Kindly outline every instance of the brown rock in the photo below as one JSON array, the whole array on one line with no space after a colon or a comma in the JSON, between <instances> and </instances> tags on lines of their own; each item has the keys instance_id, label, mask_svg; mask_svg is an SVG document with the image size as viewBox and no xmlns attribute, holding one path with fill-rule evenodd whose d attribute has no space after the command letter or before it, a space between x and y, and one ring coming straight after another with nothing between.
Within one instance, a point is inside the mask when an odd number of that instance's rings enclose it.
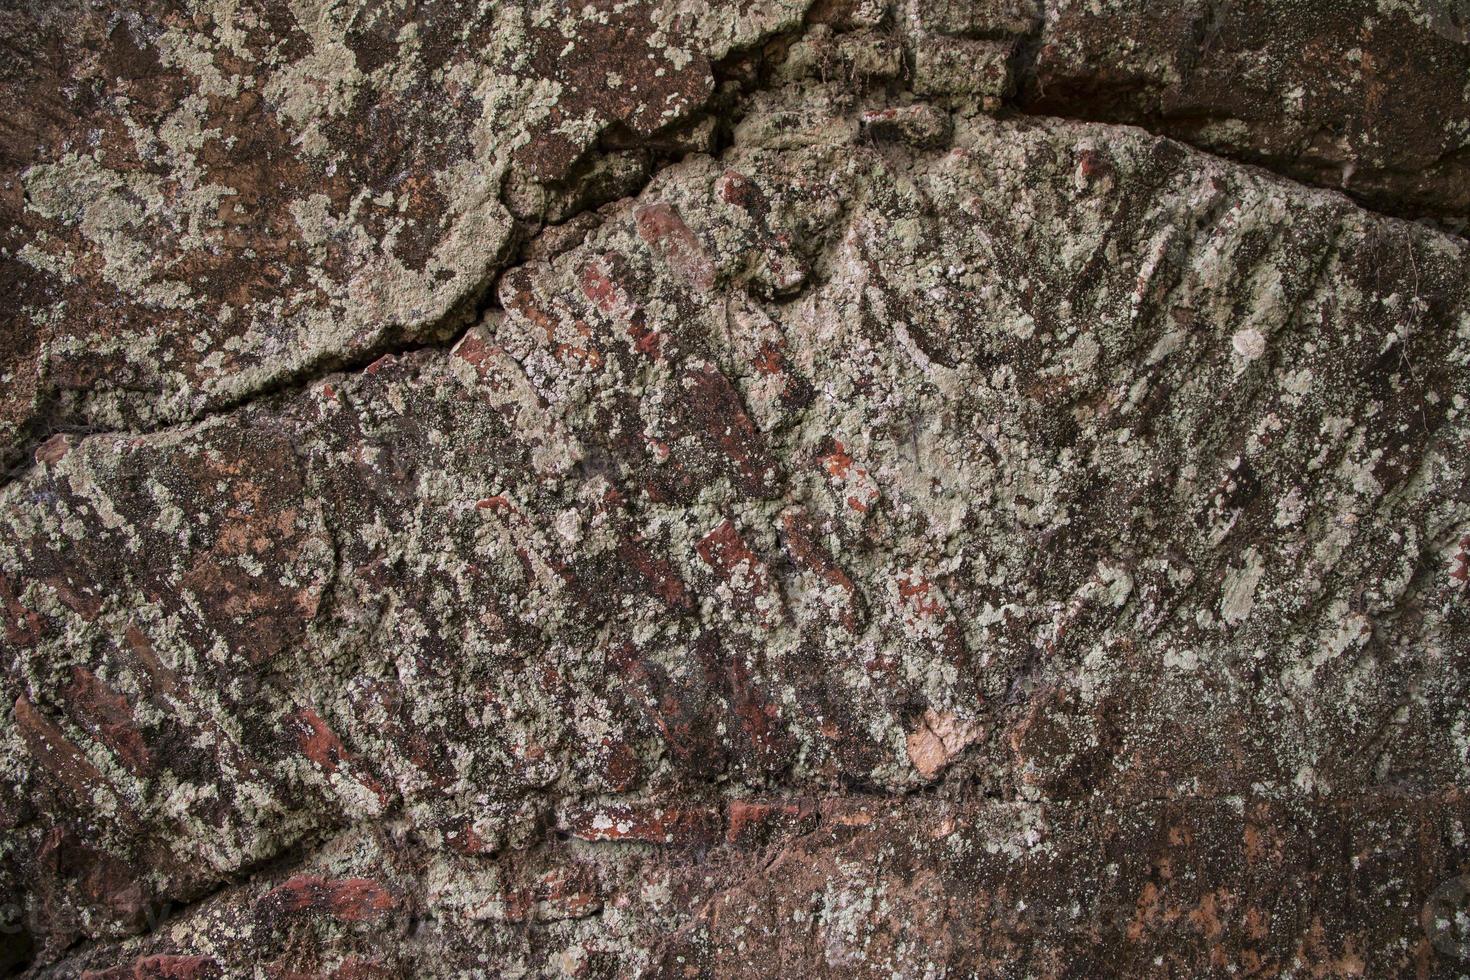
<instances>
[{"instance_id":1,"label":"brown rock","mask_svg":"<svg viewBox=\"0 0 1470 980\"><path fill-rule=\"evenodd\" d=\"M0 369L8 471L0 503L0 970L39 976L911 976L1450 975L1460 968L1452 913L1466 869L1467 558L1470 548L1470 251L1462 237L1356 204L1454 219L1464 64L1433 8L825 0L397 7L33 5L1 15L9 60L0 59L0 271L10 299Z\"/></svg>"},{"instance_id":2,"label":"brown rock","mask_svg":"<svg viewBox=\"0 0 1470 980\"><path fill-rule=\"evenodd\" d=\"M968 746L981 736L983 730L976 724L960 720L951 712L936 712L931 708L926 710L915 729L907 735L906 744L909 760L920 775L927 779L934 777Z\"/></svg>"}]
</instances>

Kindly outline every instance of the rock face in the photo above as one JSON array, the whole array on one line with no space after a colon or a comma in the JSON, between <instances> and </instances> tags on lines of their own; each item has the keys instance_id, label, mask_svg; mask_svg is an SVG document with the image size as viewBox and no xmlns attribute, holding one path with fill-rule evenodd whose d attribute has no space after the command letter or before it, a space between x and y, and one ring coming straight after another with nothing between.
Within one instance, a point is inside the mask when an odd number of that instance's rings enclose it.
<instances>
[{"instance_id":1,"label":"rock face","mask_svg":"<svg viewBox=\"0 0 1470 980\"><path fill-rule=\"evenodd\" d=\"M0 405L0 449L8 459L26 443L69 428L154 426L181 421L290 383L312 369L371 360L374 350L452 336L522 235L595 194L635 189L650 160L633 152L590 167L584 157L610 133L632 147L661 131L699 143L676 129L694 119L714 90L711 60L800 20L800 6L790 1L727 4L717 11L687 12L674 5L601 3L564 13L557 4L218 3L117 5L43 0L0 15L0 27L16 52L1 95L8 301L1 369L8 390Z\"/></svg>"},{"instance_id":2,"label":"rock face","mask_svg":"<svg viewBox=\"0 0 1470 980\"><path fill-rule=\"evenodd\" d=\"M1470 882L1470 244L1453 232L1468 206L1470 54L1451 3L1243 5L836 0L669 3L109 7L42 3L3 14L15 67L3 70L7 399L0 420L14 466L0 495L0 965L25 975L66 977L1452 975L1470 967L1462 913Z\"/></svg>"},{"instance_id":3,"label":"rock face","mask_svg":"<svg viewBox=\"0 0 1470 980\"><path fill-rule=\"evenodd\" d=\"M1470 214L1470 8L1463 0L1347 0L1337 3L1285 3L1268 0L1048 0L1023 100L1029 110L1142 124L1223 154L1270 167L1299 180L1342 189L1375 207L1400 214L1448 219L1462 230Z\"/></svg>"}]
</instances>

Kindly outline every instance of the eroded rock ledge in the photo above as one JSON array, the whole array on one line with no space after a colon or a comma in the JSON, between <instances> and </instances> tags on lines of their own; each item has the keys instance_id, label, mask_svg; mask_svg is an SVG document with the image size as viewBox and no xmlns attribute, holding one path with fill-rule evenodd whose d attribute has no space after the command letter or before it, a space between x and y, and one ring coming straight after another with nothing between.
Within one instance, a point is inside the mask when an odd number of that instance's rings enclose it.
<instances>
[{"instance_id":1,"label":"eroded rock ledge","mask_svg":"<svg viewBox=\"0 0 1470 980\"><path fill-rule=\"evenodd\" d=\"M1290 8L1320 59L1293 58L1276 8L1112 9L1115 23L1148 22L1124 53L1092 9L1061 3L749 3L436 8L148 10L48 6L12 15L19 50L57 74L7 82L14 317L7 418L13 452L47 436L3 491L0 872L11 969L99 977L527 975L1452 975L1462 938L1438 925L1467 866L1467 587L1470 576L1470 244L1441 227L1392 218L1312 183L1339 184L1373 205L1451 222L1464 213L1465 49L1438 7ZM1221 85L1259 29L1257 88ZM1136 120L1214 152L1130 126L1057 116Z\"/></svg>"}]
</instances>

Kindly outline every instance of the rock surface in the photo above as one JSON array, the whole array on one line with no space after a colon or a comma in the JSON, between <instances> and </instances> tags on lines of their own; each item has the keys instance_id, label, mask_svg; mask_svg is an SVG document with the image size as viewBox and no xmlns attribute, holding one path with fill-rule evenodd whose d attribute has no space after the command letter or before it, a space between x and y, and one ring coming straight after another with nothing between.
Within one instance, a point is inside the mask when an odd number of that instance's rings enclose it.
<instances>
[{"instance_id":1,"label":"rock surface","mask_svg":"<svg viewBox=\"0 0 1470 980\"><path fill-rule=\"evenodd\" d=\"M1462 909L1470 870L1470 245L1452 231L1466 210L1467 52L1450 5L1034 4L1026 0L664 3L138 7L43 3L8 12L3 252L9 290L3 423L14 468L0 494L0 966L30 975L67 977L1453 975L1470 967Z\"/></svg>"},{"instance_id":2,"label":"rock surface","mask_svg":"<svg viewBox=\"0 0 1470 980\"><path fill-rule=\"evenodd\" d=\"M713 60L799 22L802 9L794 0L744 0L697 13L673 4L590 4L577 10L550 3L426 4L236 2L98 4L82 0L42 0L0 14L0 28L16 55L5 70L0 156L9 315L4 324L0 448L7 460L28 442L73 428L133 428L182 421L292 382L315 368L370 361L375 349L451 337L527 230L592 194L634 190L649 159L632 153L613 168L589 166L587 158L610 133L632 148L694 119L714 91Z\"/></svg>"},{"instance_id":3,"label":"rock surface","mask_svg":"<svg viewBox=\"0 0 1470 980\"><path fill-rule=\"evenodd\" d=\"M1346 0L1336 3L1265 0L1046 0L1045 28L1039 35L1023 101L1030 110L1137 123L1221 153L1266 166L1300 180L1342 189L1372 206L1398 214L1445 218L1462 230L1470 216L1470 6L1460 0Z\"/></svg>"}]
</instances>

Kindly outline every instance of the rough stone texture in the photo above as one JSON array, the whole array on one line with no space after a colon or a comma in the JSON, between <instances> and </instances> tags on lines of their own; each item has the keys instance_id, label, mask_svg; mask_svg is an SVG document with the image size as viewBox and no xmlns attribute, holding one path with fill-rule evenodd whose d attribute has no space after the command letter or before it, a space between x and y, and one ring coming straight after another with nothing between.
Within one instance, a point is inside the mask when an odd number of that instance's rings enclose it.
<instances>
[{"instance_id":1,"label":"rough stone texture","mask_svg":"<svg viewBox=\"0 0 1470 980\"><path fill-rule=\"evenodd\" d=\"M1137 123L1218 152L1264 165L1301 180L1344 190L1374 207L1411 216L1436 216L1462 228L1470 217L1470 6L1462 0L1342 0L1336 3L1259 0L1046 0L1045 27L1038 36L1024 100L1029 110Z\"/></svg>"},{"instance_id":2,"label":"rough stone texture","mask_svg":"<svg viewBox=\"0 0 1470 980\"><path fill-rule=\"evenodd\" d=\"M145 427L189 418L290 381L314 368L358 361L386 345L446 339L513 249L519 218L533 226L586 183L578 165L609 131L631 146L694 118L714 90L711 61L800 20L797 0L743 0L700 15L667 3L347 3L271 0L103 5L82 0L38 0L0 13L8 65L0 70L0 201L8 314L0 328L0 455L5 463L29 443L70 427Z\"/></svg>"},{"instance_id":3,"label":"rough stone texture","mask_svg":"<svg viewBox=\"0 0 1470 980\"><path fill-rule=\"evenodd\" d=\"M11 69L6 134L12 445L28 456L0 491L0 964L41 977L1458 975L1470 932L1455 923L1470 869L1470 244L1445 229L1463 210L1463 184L1444 176L1465 133L1464 47L1445 46L1444 7L1382 11L1383 30L1303 3L1289 9L1322 46L1411 42L1429 51L1397 84L1436 110L1409 118L1352 95L1377 77L1269 41L1259 83L1278 100L1197 110L1192 120L1249 117L1251 125L1181 127L1251 36L1236 7L1214 7L1213 34L1158 5L1127 50L1097 20L1109 7L830 1L113 11L50 5L4 14L28 70ZM1299 120L1278 88L1301 76L1311 113L1342 113L1362 199L1380 197L1440 221L1409 224L1313 184L1345 157L1286 149ZM1115 112L1286 177L1130 126L1062 119Z\"/></svg>"}]
</instances>

